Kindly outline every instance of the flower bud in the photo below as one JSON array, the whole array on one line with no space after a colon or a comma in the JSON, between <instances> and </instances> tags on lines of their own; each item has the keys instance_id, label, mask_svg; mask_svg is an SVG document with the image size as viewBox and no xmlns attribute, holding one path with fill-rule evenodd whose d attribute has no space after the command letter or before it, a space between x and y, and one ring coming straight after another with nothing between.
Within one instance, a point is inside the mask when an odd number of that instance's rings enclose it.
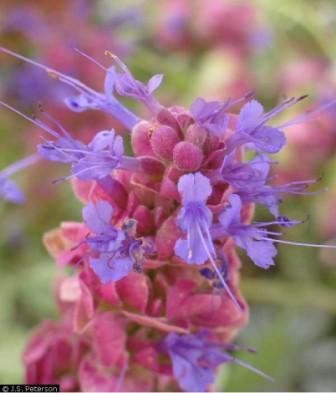
<instances>
[{"instance_id":1,"label":"flower bud","mask_svg":"<svg viewBox=\"0 0 336 393\"><path fill-rule=\"evenodd\" d=\"M151 124L146 121L141 121L136 124L132 131L131 143L135 156L148 155L153 155L153 153L150 142L150 134Z\"/></svg>"},{"instance_id":2,"label":"flower bud","mask_svg":"<svg viewBox=\"0 0 336 393\"><path fill-rule=\"evenodd\" d=\"M152 149L155 155L156 155L160 158L169 160L173 160L173 150L175 146L179 141L179 137L177 132L173 128L163 125L161 125L155 129L153 133L150 141Z\"/></svg>"},{"instance_id":3,"label":"flower bud","mask_svg":"<svg viewBox=\"0 0 336 393\"><path fill-rule=\"evenodd\" d=\"M189 142L184 141L179 143L174 147L173 154L173 161L175 166L179 169L183 171L190 172L198 170L203 160L203 153L199 147Z\"/></svg>"},{"instance_id":4,"label":"flower bud","mask_svg":"<svg viewBox=\"0 0 336 393\"><path fill-rule=\"evenodd\" d=\"M207 132L204 128L196 124L191 126L187 129L185 140L186 138L186 141L190 142L202 148L205 141L207 137Z\"/></svg>"}]
</instances>

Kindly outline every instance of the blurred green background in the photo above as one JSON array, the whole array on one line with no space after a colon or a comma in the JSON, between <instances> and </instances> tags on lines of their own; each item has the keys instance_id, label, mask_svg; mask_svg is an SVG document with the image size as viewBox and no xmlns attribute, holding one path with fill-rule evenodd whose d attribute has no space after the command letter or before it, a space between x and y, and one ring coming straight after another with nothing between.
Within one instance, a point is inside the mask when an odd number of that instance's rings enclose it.
<instances>
[{"instance_id":1,"label":"blurred green background","mask_svg":"<svg viewBox=\"0 0 336 393\"><path fill-rule=\"evenodd\" d=\"M111 49L121 55L139 79L161 72L165 73L165 80L158 94L163 103L189 105L195 96L211 99L223 99L241 94L250 89L255 90L257 99L269 109L284 96L310 94L306 102L293 109L292 114L316 106L325 100L336 97L336 4L334 0L228 1L184 1L184 12L177 1L126 1L121 5L114 1L51 1L46 2L2 0L0 6L0 36L1 44L84 78L93 85L99 85L103 77L98 70L88 74L84 71L88 63L71 49L76 45L106 63L103 50ZM248 261L243 262L241 286L251 308L251 322L240 334L237 341L258 349L257 355L241 353L240 357L272 376L276 382L271 383L238 366L224 368L219 377L218 388L233 391L331 391L336 389L336 252L280 245L276 267L268 271L260 271ZM30 331L43 319L56 317L52 293L52 283L57 272L54 263L42 246L41 239L44 232L58 226L61 221L79 220L81 205L74 198L69 184L52 185L50 181L64 173L63 168L47 165L40 169L32 168L15 177L27 194L27 203L21 207L1 203L0 274L0 383L21 383L23 373L20 356ZM280 156L276 171L284 181L305 178L322 178L314 189L328 187L330 191L312 196L287 197L282 207L282 213L296 219L310 218L296 228L286 230L285 238L294 241L321 243L336 241L336 134L335 115L332 111L306 126L303 135L291 129L288 146ZM59 119L60 108L51 99L58 83L43 80L41 94L24 97L19 91L38 90L35 84L26 86L28 76L18 85L18 75L25 67L1 54L0 79L0 98L29 113L36 111L36 102L40 101ZM38 141L39 132L17 116L1 108L0 127L1 135L0 162L3 167L33 150L32 140ZM215 23L220 11L213 12L207 21L204 15L213 2L240 10L224 13L222 25L232 25L231 30L208 32ZM87 131L88 125L62 110L61 122L77 132ZM261 208L256 214L256 219L268 219Z\"/></svg>"}]
</instances>

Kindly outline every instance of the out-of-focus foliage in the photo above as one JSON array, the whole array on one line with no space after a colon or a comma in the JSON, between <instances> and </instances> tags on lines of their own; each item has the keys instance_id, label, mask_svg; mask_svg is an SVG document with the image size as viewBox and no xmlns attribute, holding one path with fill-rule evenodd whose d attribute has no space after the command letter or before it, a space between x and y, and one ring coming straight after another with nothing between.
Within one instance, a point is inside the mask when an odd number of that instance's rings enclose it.
<instances>
[{"instance_id":1,"label":"out-of-focus foliage","mask_svg":"<svg viewBox=\"0 0 336 393\"><path fill-rule=\"evenodd\" d=\"M113 50L125 58L130 67L140 79L155 73L165 73L165 79L160 95L164 103L188 104L196 94L209 99L223 99L241 94L250 89L254 90L259 101L270 107L284 96L309 94L309 98L294 111L316 107L331 98L336 98L336 5L333 0L231 1L129 1L117 6L115 1L61 2L25 2L2 0L0 7L0 42L4 45L64 71L79 76L96 87L102 82L103 75L99 69L71 49L75 46L86 51L107 65L110 61L104 55L104 49ZM281 245L276 267L264 273L245 261L242 271L242 289L251 307L251 321L237 341L258 349L258 354L241 356L275 378L273 384L237 366L226 367L219 376L218 389L232 391L332 391L336 385L335 351L336 347L336 252ZM19 383L22 379L20 356L24 343L31 329L44 318L54 316L52 282L57 270L41 244L42 234L62 221L79 219L80 206L72 195L69 183L52 185L51 180L63 174L62 168L46 164L42 169L34 168L18 176L18 181L27 192L27 204L22 207L1 204L0 274L0 383ZM288 146L275 170L282 180L322 177L314 189L328 187L330 191L311 196L288 197L282 207L283 213L296 219L308 219L297 228L286 231L286 239L315 243L336 242L335 167L336 138L335 111L318 115L316 120L288 129ZM57 82L49 80L42 72L31 68L22 81L20 73L28 67L1 54L0 83L1 98L29 113L37 110L37 100L67 127L84 137L108 124L106 119L88 122L86 114L75 117L50 99L59 89ZM1 148L0 163L2 167L33 150L33 143L39 141L39 131L1 108ZM210 30L220 13L211 9L212 3L224 3L230 7L241 7L239 11L229 13L231 29ZM257 211L259 219L266 218L265 211ZM85 3L87 7L75 8L75 4Z\"/></svg>"}]
</instances>

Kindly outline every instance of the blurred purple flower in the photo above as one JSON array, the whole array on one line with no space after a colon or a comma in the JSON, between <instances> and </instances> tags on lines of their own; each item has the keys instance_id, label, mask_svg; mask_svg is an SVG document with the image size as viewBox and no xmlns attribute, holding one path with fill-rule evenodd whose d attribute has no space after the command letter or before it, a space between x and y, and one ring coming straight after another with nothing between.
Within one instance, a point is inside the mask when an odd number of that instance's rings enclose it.
<instances>
[{"instance_id":1,"label":"blurred purple flower","mask_svg":"<svg viewBox=\"0 0 336 393\"><path fill-rule=\"evenodd\" d=\"M12 203L16 204L20 204L24 203L25 199L24 194L16 184L15 182L10 179L10 176L31 165L35 164L39 159L38 155L34 154L34 155L29 156L15 162L1 171L0 172L0 198Z\"/></svg>"},{"instance_id":2,"label":"blurred purple flower","mask_svg":"<svg viewBox=\"0 0 336 393\"><path fill-rule=\"evenodd\" d=\"M6 178L0 177L0 198L12 203L17 204L23 204L25 200L24 194L23 193L17 185L11 180Z\"/></svg>"},{"instance_id":3,"label":"blurred purple flower","mask_svg":"<svg viewBox=\"0 0 336 393\"><path fill-rule=\"evenodd\" d=\"M231 350L230 346L225 347L223 344L217 344L208 340L206 331L201 331L196 334L179 335L175 333L168 333L162 344L162 349L167 352L170 357L172 362L173 372L174 376L183 390L189 392L205 392L215 380L215 373L218 366L225 363L235 363L243 366L266 378L271 379L266 375L250 365L235 358L230 354L223 350L227 349Z\"/></svg>"}]
</instances>

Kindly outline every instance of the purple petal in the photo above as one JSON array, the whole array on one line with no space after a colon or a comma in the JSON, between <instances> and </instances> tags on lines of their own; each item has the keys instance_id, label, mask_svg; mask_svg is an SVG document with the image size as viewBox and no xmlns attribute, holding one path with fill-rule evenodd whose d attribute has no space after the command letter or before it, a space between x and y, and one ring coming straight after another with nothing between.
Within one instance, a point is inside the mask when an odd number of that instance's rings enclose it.
<instances>
[{"instance_id":1,"label":"purple petal","mask_svg":"<svg viewBox=\"0 0 336 393\"><path fill-rule=\"evenodd\" d=\"M114 130L108 131L109 130L104 130L97 133L89 144L88 147L94 151L101 151L105 149L110 147L113 143L115 134Z\"/></svg>"},{"instance_id":2,"label":"purple petal","mask_svg":"<svg viewBox=\"0 0 336 393\"><path fill-rule=\"evenodd\" d=\"M255 127L260 119L264 112L263 107L259 102L255 100L251 100L251 101L245 104L240 111L237 125L237 129L240 130L250 130L250 129Z\"/></svg>"},{"instance_id":3,"label":"purple petal","mask_svg":"<svg viewBox=\"0 0 336 393\"><path fill-rule=\"evenodd\" d=\"M85 157L72 165L71 172L72 176L84 181L97 180L97 181L111 174L111 171L118 166L118 161L112 157L106 156L91 157Z\"/></svg>"},{"instance_id":4,"label":"purple petal","mask_svg":"<svg viewBox=\"0 0 336 393\"><path fill-rule=\"evenodd\" d=\"M164 76L163 74L157 74L153 76L148 80L147 87L149 94L153 93L161 84Z\"/></svg>"},{"instance_id":5,"label":"purple petal","mask_svg":"<svg viewBox=\"0 0 336 393\"><path fill-rule=\"evenodd\" d=\"M226 207L224 211L220 214L219 219L220 222L224 229L228 231L231 225L236 223L240 223L240 215L242 204L240 197L236 194L232 194L227 201L231 204L230 205Z\"/></svg>"},{"instance_id":6,"label":"purple petal","mask_svg":"<svg viewBox=\"0 0 336 393\"><path fill-rule=\"evenodd\" d=\"M22 204L25 202L25 198L23 193L20 189L12 180L4 178L0 179L0 197L9 202L16 204Z\"/></svg>"},{"instance_id":7,"label":"purple petal","mask_svg":"<svg viewBox=\"0 0 336 393\"><path fill-rule=\"evenodd\" d=\"M171 358L173 365L173 370L174 376L183 390L187 392L204 392L209 384L213 383L214 379L214 371L208 368L203 368L200 366L196 366L187 360L180 356L172 353Z\"/></svg>"},{"instance_id":8,"label":"purple petal","mask_svg":"<svg viewBox=\"0 0 336 393\"><path fill-rule=\"evenodd\" d=\"M190 202L206 202L212 191L212 186L211 188L210 180L199 172L195 174L190 174L184 175L179 179L178 184L178 190L182 197L183 203Z\"/></svg>"},{"instance_id":9,"label":"purple petal","mask_svg":"<svg viewBox=\"0 0 336 393\"><path fill-rule=\"evenodd\" d=\"M37 146L37 150L40 156L47 160L52 161L64 163L70 163L74 160L77 160L81 158L85 152L86 148L84 144L68 137L61 137L55 141L47 141Z\"/></svg>"},{"instance_id":10,"label":"purple petal","mask_svg":"<svg viewBox=\"0 0 336 393\"><path fill-rule=\"evenodd\" d=\"M251 160L247 163L249 165L255 170L259 173L260 179L264 181L265 182L268 176L268 175L270 168L269 158L265 155L261 155Z\"/></svg>"},{"instance_id":11,"label":"purple petal","mask_svg":"<svg viewBox=\"0 0 336 393\"><path fill-rule=\"evenodd\" d=\"M257 240L247 241L246 250L247 254L252 260L256 265L264 269L267 269L274 264L273 258L276 256L277 252L276 248L271 241L261 240L259 241Z\"/></svg>"},{"instance_id":12,"label":"purple petal","mask_svg":"<svg viewBox=\"0 0 336 393\"><path fill-rule=\"evenodd\" d=\"M90 258L90 265L96 275L100 278L101 282L105 284L113 281L117 281L122 278L129 274L133 267L133 262L131 258L126 257L124 258L113 258L109 259L101 258Z\"/></svg>"},{"instance_id":13,"label":"purple petal","mask_svg":"<svg viewBox=\"0 0 336 393\"><path fill-rule=\"evenodd\" d=\"M261 150L271 154L279 151L286 143L286 139L284 133L278 129L271 127L267 126L263 126L253 133L253 137L256 139L254 142L257 148L261 149Z\"/></svg>"},{"instance_id":14,"label":"purple petal","mask_svg":"<svg viewBox=\"0 0 336 393\"><path fill-rule=\"evenodd\" d=\"M121 157L124 153L124 145L122 137L120 135L116 135L114 139L113 148L114 152L117 157Z\"/></svg>"},{"instance_id":15,"label":"purple petal","mask_svg":"<svg viewBox=\"0 0 336 393\"><path fill-rule=\"evenodd\" d=\"M104 92L107 98L111 100L114 99L113 94L115 83L117 78L117 74L116 70L114 66L110 66L112 67L109 67L106 73L106 75L104 83Z\"/></svg>"},{"instance_id":16,"label":"purple petal","mask_svg":"<svg viewBox=\"0 0 336 393\"><path fill-rule=\"evenodd\" d=\"M195 117L197 118L199 114L202 110L203 109L206 102L203 98L199 97L195 99L191 105L190 110L191 114Z\"/></svg>"},{"instance_id":17,"label":"purple petal","mask_svg":"<svg viewBox=\"0 0 336 393\"><path fill-rule=\"evenodd\" d=\"M91 203L84 207L82 212L85 223L88 228L93 232L97 234L105 232L109 230L111 226L110 222L112 218L113 214L113 209L111 205L106 201L100 200L95 204Z\"/></svg>"},{"instance_id":18,"label":"purple petal","mask_svg":"<svg viewBox=\"0 0 336 393\"><path fill-rule=\"evenodd\" d=\"M199 124L211 133L218 137L223 136L228 123L228 119L226 115L223 111L226 105L223 103L215 101L207 102L203 98L198 98L191 104L190 111L194 118L195 122Z\"/></svg>"},{"instance_id":19,"label":"purple petal","mask_svg":"<svg viewBox=\"0 0 336 393\"><path fill-rule=\"evenodd\" d=\"M176 242L174 251L176 256L180 257L181 259L189 264L195 264L199 265L202 264L208 260L208 255L204 248L203 244L199 238L194 237L189 244L187 240L179 239Z\"/></svg>"}]
</instances>

